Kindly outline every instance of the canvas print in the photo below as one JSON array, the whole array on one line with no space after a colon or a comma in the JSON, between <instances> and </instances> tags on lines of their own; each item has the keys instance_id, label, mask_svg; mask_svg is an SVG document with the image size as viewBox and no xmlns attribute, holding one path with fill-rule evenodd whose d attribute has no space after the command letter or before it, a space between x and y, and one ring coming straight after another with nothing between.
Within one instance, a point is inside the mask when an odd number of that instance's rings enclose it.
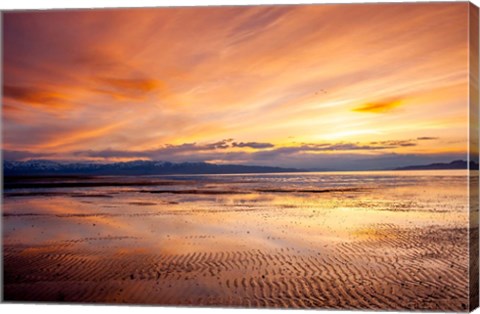
<instances>
[{"instance_id":1,"label":"canvas print","mask_svg":"<svg viewBox=\"0 0 480 314\"><path fill-rule=\"evenodd\" d=\"M478 8L467 2L426 3L222 6L109 9L2 11L2 133L3 176L2 221L3 302L15 302L237 307L387 310L472 311L478 303Z\"/></svg>"}]
</instances>

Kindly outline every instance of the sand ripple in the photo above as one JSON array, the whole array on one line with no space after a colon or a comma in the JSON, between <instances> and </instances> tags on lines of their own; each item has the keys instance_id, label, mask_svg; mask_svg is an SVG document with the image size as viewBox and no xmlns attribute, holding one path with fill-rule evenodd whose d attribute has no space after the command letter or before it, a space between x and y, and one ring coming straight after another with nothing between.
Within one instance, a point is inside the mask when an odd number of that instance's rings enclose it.
<instances>
[{"instance_id":1,"label":"sand ripple","mask_svg":"<svg viewBox=\"0 0 480 314\"><path fill-rule=\"evenodd\" d=\"M6 245L4 253L6 300L59 301L79 302L171 304L255 307L271 307L353 309L413 309L462 311L467 308L467 279L468 267L466 245L458 245L466 240L467 230L442 228L420 229L400 229L388 224L382 224L359 232L359 241L345 242L314 252L304 253L291 248L268 250L255 249L209 252L193 252L186 254L172 254L132 253L127 250L120 250L107 256L102 254L105 247L117 247L119 242L136 240L131 237L110 237L88 238L59 242L36 247L18 245ZM77 245L82 242L93 242L99 250L79 249Z\"/></svg>"}]
</instances>

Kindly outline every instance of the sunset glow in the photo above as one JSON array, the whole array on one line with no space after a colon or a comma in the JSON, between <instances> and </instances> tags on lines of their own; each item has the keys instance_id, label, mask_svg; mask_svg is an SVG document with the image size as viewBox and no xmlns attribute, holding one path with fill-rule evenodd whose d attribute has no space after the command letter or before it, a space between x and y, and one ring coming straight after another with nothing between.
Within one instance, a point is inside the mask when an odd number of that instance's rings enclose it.
<instances>
[{"instance_id":1,"label":"sunset glow","mask_svg":"<svg viewBox=\"0 0 480 314\"><path fill-rule=\"evenodd\" d=\"M133 160L198 161L311 168L354 169L451 161L455 159L466 159L468 135L468 3L432 3L428 4L398 4L218 7L13 12L4 14L3 104L4 160L46 159L65 161L122 161Z\"/></svg>"}]
</instances>

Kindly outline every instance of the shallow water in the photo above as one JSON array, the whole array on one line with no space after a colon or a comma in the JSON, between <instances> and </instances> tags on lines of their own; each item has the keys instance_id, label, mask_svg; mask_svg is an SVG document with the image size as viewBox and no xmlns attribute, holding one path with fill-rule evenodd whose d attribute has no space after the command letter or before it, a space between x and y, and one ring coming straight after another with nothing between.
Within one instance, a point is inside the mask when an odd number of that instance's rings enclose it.
<instances>
[{"instance_id":1,"label":"shallow water","mask_svg":"<svg viewBox=\"0 0 480 314\"><path fill-rule=\"evenodd\" d=\"M266 307L298 307L463 310L467 303L468 251L468 184L466 171L438 171L364 172L167 176L64 178L32 178L6 181L4 193L3 229L5 281L5 299L12 300L161 304L221 305Z\"/></svg>"}]
</instances>

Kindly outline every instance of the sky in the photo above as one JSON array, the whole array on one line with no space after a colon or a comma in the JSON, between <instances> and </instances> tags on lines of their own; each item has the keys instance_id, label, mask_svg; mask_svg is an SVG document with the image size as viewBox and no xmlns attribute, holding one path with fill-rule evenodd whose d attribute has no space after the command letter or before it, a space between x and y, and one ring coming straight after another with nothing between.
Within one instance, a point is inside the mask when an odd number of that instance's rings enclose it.
<instances>
[{"instance_id":1,"label":"sky","mask_svg":"<svg viewBox=\"0 0 480 314\"><path fill-rule=\"evenodd\" d=\"M144 159L176 162L201 161L222 164L263 165L315 169L378 169L399 166L466 159L468 134L468 2L452 3L250 6L9 12L3 14L3 155L6 160L48 159L61 161L110 162Z\"/></svg>"}]
</instances>

